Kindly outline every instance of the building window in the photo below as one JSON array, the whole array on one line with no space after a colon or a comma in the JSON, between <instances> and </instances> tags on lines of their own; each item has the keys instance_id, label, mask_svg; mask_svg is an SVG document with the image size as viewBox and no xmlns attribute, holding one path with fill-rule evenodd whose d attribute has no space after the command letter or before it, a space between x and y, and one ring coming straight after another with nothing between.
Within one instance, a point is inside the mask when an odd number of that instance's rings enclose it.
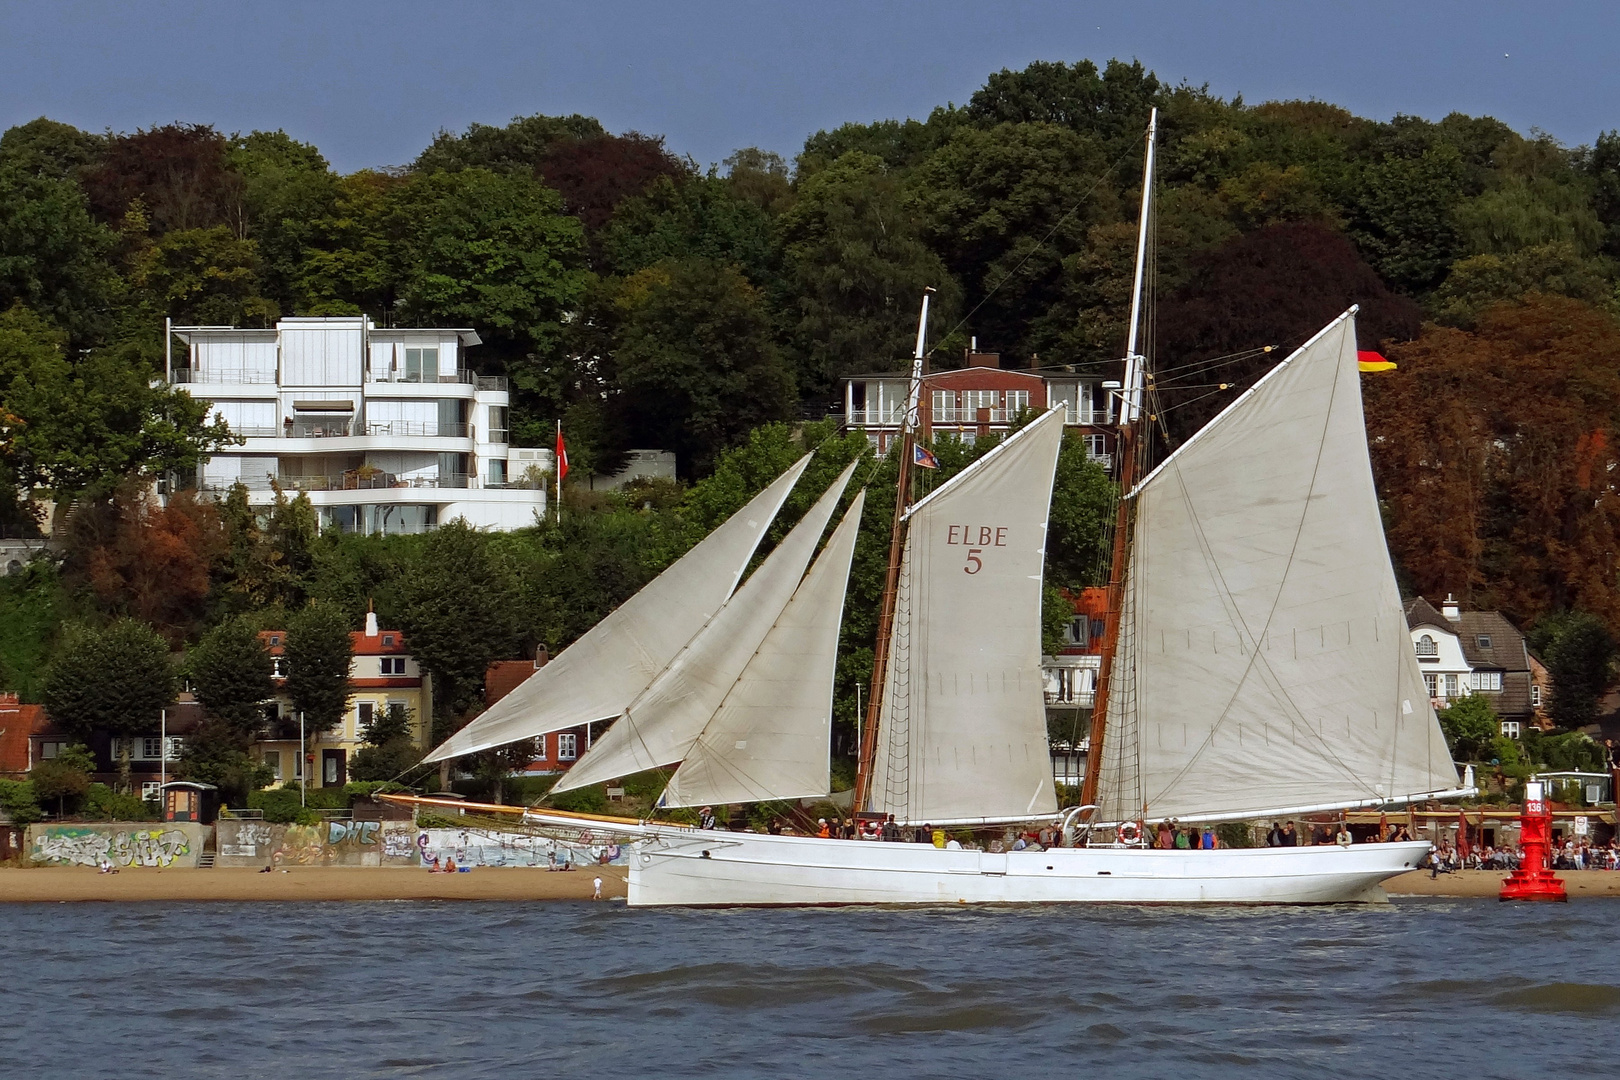
<instances>
[{"instance_id":1,"label":"building window","mask_svg":"<svg viewBox=\"0 0 1620 1080\"><path fill-rule=\"evenodd\" d=\"M405 674L405 659L401 657L382 657L381 662L381 672L384 676Z\"/></svg>"},{"instance_id":2,"label":"building window","mask_svg":"<svg viewBox=\"0 0 1620 1080\"><path fill-rule=\"evenodd\" d=\"M385 634L382 639L384 647L392 647L394 644L394 635L390 634Z\"/></svg>"},{"instance_id":3,"label":"building window","mask_svg":"<svg viewBox=\"0 0 1620 1080\"><path fill-rule=\"evenodd\" d=\"M1542 687L1538 684L1533 683L1530 687L1530 702L1532 707L1539 708L1542 703Z\"/></svg>"},{"instance_id":4,"label":"building window","mask_svg":"<svg viewBox=\"0 0 1620 1080\"><path fill-rule=\"evenodd\" d=\"M280 656L272 656L272 676L278 678L286 677L284 658Z\"/></svg>"},{"instance_id":5,"label":"building window","mask_svg":"<svg viewBox=\"0 0 1620 1080\"><path fill-rule=\"evenodd\" d=\"M506 485L508 476L507 467L507 460L496 458L488 461L487 482L491 487L502 487Z\"/></svg>"},{"instance_id":6,"label":"building window","mask_svg":"<svg viewBox=\"0 0 1620 1080\"><path fill-rule=\"evenodd\" d=\"M1434 637L1424 633L1416 642L1416 654L1420 659L1425 658L1433 659L1438 657L1438 647Z\"/></svg>"},{"instance_id":7,"label":"building window","mask_svg":"<svg viewBox=\"0 0 1620 1080\"><path fill-rule=\"evenodd\" d=\"M574 761L577 755L577 735L573 733L560 733L557 737L558 742L557 749L557 760L562 761Z\"/></svg>"},{"instance_id":8,"label":"building window","mask_svg":"<svg viewBox=\"0 0 1620 1080\"><path fill-rule=\"evenodd\" d=\"M1475 671L1470 673L1470 689L1478 691L1497 692L1502 691L1502 673L1498 671Z\"/></svg>"},{"instance_id":9,"label":"building window","mask_svg":"<svg viewBox=\"0 0 1620 1080\"><path fill-rule=\"evenodd\" d=\"M1458 695L1458 677L1454 674L1445 674L1445 696L1449 699L1455 699Z\"/></svg>"},{"instance_id":10,"label":"building window","mask_svg":"<svg viewBox=\"0 0 1620 1080\"><path fill-rule=\"evenodd\" d=\"M184 741L182 737L174 736L167 739L167 759L172 761L179 760L182 754Z\"/></svg>"},{"instance_id":11,"label":"building window","mask_svg":"<svg viewBox=\"0 0 1620 1080\"><path fill-rule=\"evenodd\" d=\"M541 735L536 738L535 743L537 750L538 759L545 759L547 756L547 735Z\"/></svg>"},{"instance_id":12,"label":"building window","mask_svg":"<svg viewBox=\"0 0 1620 1080\"><path fill-rule=\"evenodd\" d=\"M1432 699L1438 697L1438 676L1434 673L1425 673L1423 676L1426 688L1427 695Z\"/></svg>"},{"instance_id":13,"label":"building window","mask_svg":"<svg viewBox=\"0 0 1620 1080\"><path fill-rule=\"evenodd\" d=\"M282 771L281 756L281 751L265 751L262 756L262 764L272 771L273 780L280 781L284 779Z\"/></svg>"},{"instance_id":14,"label":"building window","mask_svg":"<svg viewBox=\"0 0 1620 1080\"><path fill-rule=\"evenodd\" d=\"M955 403L956 395L954 391L936 389L931 392L931 417L933 424L953 422L957 420Z\"/></svg>"},{"instance_id":15,"label":"building window","mask_svg":"<svg viewBox=\"0 0 1620 1080\"><path fill-rule=\"evenodd\" d=\"M1490 636L1486 635L1479 635L1476 640L1479 648L1484 649L1492 648L1492 640Z\"/></svg>"},{"instance_id":16,"label":"building window","mask_svg":"<svg viewBox=\"0 0 1620 1080\"><path fill-rule=\"evenodd\" d=\"M1009 418L1021 411L1029 408L1029 400L1030 394L1028 390L1007 391L1007 407Z\"/></svg>"},{"instance_id":17,"label":"building window","mask_svg":"<svg viewBox=\"0 0 1620 1080\"><path fill-rule=\"evenodd\" d=\"M281 639L279 635L274 635L274 634L269 637L269 643L271 647L279 647L281 643Z\"/></svg>"},{"instance_id":18,"label":"building window","mask_svg":"<svg viewBox=\"0 0 1620 1080\"><path fill-rule=\"evenodd\" d=\"M1518 740L1521 732L1521 723L1517 721L1502 720L1500 724L1501 735Z\"/></svg>"},{"instance_id":19,"label":"building window","mask_svg":"<svg viewBox=\"0 0 1620 1080\"><path fill-rule=\"evenodd\" d=\"M142 741L142 749L139 756L146 759L158 759L161 755L160 749L161 741L159 738L144 738Z\"/></svg>"},{"instance_id":20,"label":"building window","mask_svg":"<svg viewBox=\"0 0 1620 1080\"><path fill-rule=\"evenodd\" d=\"M1084 436L1085 445L1088 458L1095 460L1107 457L1107 437L1099 434L1093 434Z\"/></svg>"},{"instance_id":21,"label":"building window","mask_svg":"<svg viewBox=\"0 0 1620 1080\"><path fill-rule=\"evenodd\" d=\"M157 781L146 781L141 783L141 800L149 802L158 802L161 798L161 783Z\"/></svg>"},{"instance_id":22,"label":"building window","mask_svg":"<svg viewBox=\"0 0 1620 1080\"><path fill-rule=\"evenodd\" d=\"M357 731L363 736L372 723L374 716L374 703L370 701L361 701L356 704Z\"/></svg>"},{"instance_id":23,"label":"building window","mask_svg":"<svg viewBox=\"0 0 1620 1080\"><path fill-rule=\"evenodd\" d=\"M42 760L48 760L56 758L59 754L63 745L60 741L51 741L39 743L39 755Z\"/></svg>"},{"instance_id":24,"label":"building window","mask_svg":"<svg viewBox=\"0 0 1620 1080\"><path fill-rule=\"evenodd\" d=\"M438 348L406 348L405 353L405 382L436 382L438 374Z\"/></svg>"}]
</instances>

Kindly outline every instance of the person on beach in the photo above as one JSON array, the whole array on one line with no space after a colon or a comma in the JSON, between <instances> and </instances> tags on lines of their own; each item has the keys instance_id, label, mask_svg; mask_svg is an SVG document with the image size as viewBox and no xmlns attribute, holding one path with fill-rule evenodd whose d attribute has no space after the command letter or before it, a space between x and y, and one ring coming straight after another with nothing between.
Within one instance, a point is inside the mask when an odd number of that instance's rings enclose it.
<instances>
[{"instance_id":1,"label":"person on beach","mask_svg":"<svg viewBox=\"0 0 1620 1080\"><path fill-rule=\"evenodd\" d=\"M603 898L601 891L603 882L602 878L598 876L593 878L593 894L591 898L594 902Z\"/></svg>"}]
</instances>

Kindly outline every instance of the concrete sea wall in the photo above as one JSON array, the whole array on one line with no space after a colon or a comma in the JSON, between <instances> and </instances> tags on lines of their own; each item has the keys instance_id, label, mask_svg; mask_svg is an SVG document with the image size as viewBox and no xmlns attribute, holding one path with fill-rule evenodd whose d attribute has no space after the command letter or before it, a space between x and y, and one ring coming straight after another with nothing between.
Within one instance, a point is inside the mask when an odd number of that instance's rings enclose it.
<instances>
[{"instance_id":1,"label":"concrete sea wall","mask_svg":"<svg viewBox=\"0 0 1620 1080\"><path fill-rule=\"evenodd\" d=\"M26 850L33 860L59 865L99 866L103 857L117 868L149 868L196 867L212 826L183 822L155 823L112 823L67 823L35 824L28 828Z\"/></svg>"},{"instance_id":2,"label":"concrete sea wall","mask_svg":"<svg viewBox=\"0 0 1620 1080\"><path fill-rule=\"evenodd\" d=\"M417 831L410 821L331 820L312 825L274 824L256 820L220 819L217 824L218 852L215 865L226 867L250 867L294 865L363 867L419 865Z\"/></svg>"}]
</instances>

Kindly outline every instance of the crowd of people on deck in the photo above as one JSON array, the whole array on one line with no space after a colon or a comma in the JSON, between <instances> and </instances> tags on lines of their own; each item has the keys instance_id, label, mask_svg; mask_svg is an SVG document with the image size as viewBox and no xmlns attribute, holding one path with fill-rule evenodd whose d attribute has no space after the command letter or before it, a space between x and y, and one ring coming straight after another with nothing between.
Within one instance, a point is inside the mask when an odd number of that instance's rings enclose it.
<instances>
[{"instance_id":1,"label":"crowd of people on deck","mask_svg":"<svg viewBox=\"0 0 1620 1080\"><path fill-rule=\"evenodd\" d=\"M828 839L924 844L945 850L1036 851L1059 845L1061 837L1057 829L1048 827L1017 834L1009 841L1002 839L991 840L986 847L966 833L951 836L945 828L926 823L916 826L901 825L891 813L881 821L875 818L859 819L836 816L832 818L818 818L814 830L797 830L791 822L780 817L771 819L765 831L772 835L808 835ZM712 807L704 806L699 812L698 827L704 829L725 828L717 823Z\"/></svg>"}]
</instances>

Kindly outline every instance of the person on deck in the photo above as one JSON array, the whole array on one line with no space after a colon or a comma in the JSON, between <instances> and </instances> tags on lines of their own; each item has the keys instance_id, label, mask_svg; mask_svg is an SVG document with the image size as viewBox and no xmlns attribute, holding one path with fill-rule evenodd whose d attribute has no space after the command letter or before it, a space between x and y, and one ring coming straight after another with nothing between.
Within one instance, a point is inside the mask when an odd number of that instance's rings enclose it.
<instances>
[{"instance_id":1,"label":"person on deck","mask_svg":"<svg viewBox=\"0 0 1620 1080\"><path fill-rule=\"evenodd\" d=\"M932 833L932 825L925 823L914 829L913 842L919 844L926 844L931 843Z\"/></svg>"},{"instance_id":2,"label":"person on deck","mask_svg":"<svg viewBox=\"0 0 1620 1080\"><path fill-rule=\"evenodd\" d=\"M1283 828L1280 846L1287 847L1293 847L1298 846L1299 838L1293 821L1287 821Z\"/></svg>"},{"instance_id":3,"label":"person on deck","mask_svg":"<svg viewBox=\"0 0 1620 1080\"><path fill-rule=\"evenodd\" d=\"M817 836L820 838L831 838L832 834L828 821L824 818L819 818L818 823Z\"/></svg>"},{"instance_id":4,"label":"person on deck","mask_svg":"<svg viewBox=\"0 0 1620 1080\"><path fill-rule=\"evenodd\" d=\"M893 814L889 814L883 824L882 829L882 840L889 842L900 842L901 838L900 828Z\"/></svg>"},{"instance_id":5,"label":"person on deck","mask_svg":"<svg viewBox=\"0 0 1620 1080\"><path fill-rule=\"evenodd\" d=\"M1175 847L1174 836L1168 821L1162 821L1157 830L1155 844L1156 848L1169 850Z\"/></svg>"},{"instance_id":6,"label":"person on deck","mask_svg":"<svg viewBox=\"0 0 1620 1080\"><path fill-rule=\"evenodd\" d=\"M934 847L940 849L946 848L946 834L944 828L935 828L931 830L931 841Z\"/></svg>"},{"instance_id":7,"label":"person on deck","mask_svg":"<svg viewBox=\"0 0 1620 1080\"><path fill-rule=\"evenodd\" d=\"M1334 839L1337 844L1342 848L1347 848L1353 844L1354 838L1348 829L1348 825L1344 822L1340 822L1339 827Z\"/></svg>"},{"instance_id":8,"label":"person on deck","mask_svg":"<svg viewBox=\"0 0 1620 1080\"><path fill-rule=\"evenodd\" d=\"M714 830L716 821L712 806L703 806L699 812L699 828L705 830Z\"/></svg>"},{"instance_id":9,"label":"person on deck","mask_svg":"<svg viewBox=\"0 0 1620 1080\"><path fill-rule=\"evenodd\" d=\"M1278 822L1273 821L1268 832L1266 842L1268 847L1278 847L1283 846L1283 833Z\"/></svg>"},{"instance_id":10,"label":"person on deck","mask_svg":"<svg viewBox=\"0 0 1620 1080\"><path fill-rule=\"evenodd\" d=\"M1205 850L1213 850L1216 846L1216 836L1213 827L1207 826L1203 829L1201 847Z\"/></svg>"}]
</instances>

